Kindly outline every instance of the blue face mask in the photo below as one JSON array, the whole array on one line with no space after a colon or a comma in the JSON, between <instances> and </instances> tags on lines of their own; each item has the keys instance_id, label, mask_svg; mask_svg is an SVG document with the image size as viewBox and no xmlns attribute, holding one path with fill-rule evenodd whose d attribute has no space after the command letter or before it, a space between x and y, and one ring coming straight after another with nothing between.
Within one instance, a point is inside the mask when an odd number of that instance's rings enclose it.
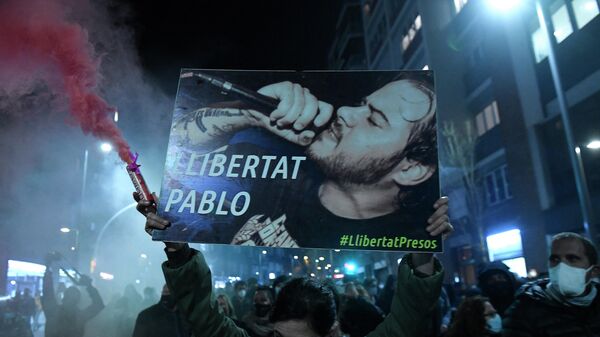
<instances>
[{"instance_id":1,"label":"blue face mask","mask_svg":"<svg viewBox=\"0 0 600 337\"><path fill-rule=\"evenodd\" d=\"M495 333L500 333L502 330L502 321L501 317L497 314L496 314L490 318L487 322L487 328L490 332Z\"/></svg>"}]
</instances>

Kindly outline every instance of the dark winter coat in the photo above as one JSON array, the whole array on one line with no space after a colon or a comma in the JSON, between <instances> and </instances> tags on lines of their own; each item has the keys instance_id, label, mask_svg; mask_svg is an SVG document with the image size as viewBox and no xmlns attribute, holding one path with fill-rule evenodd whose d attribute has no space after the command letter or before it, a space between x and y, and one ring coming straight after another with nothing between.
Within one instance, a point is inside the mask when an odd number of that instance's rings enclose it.
<instances>
[{"instance_id":1,"label":"dark winter coat","mask_svg":"<svg viewBox=\"0 0 600 337\"><path fill-rule=\"evenodd\" d=\"M548 283L548 279L545 279L529 283L522 287L517 294L515 303L509 308L503 321L503 337L600 337L600 295L596 297L589 307L570 307L563 305L548 297L544 291ZM600 287L595 285L598 289L600 292Z\"/></svg>"},{"instance_id":2,"label":"dark winter coat","mask_svg":"<svg viewBox=\"0 0 600 337\"><path fill-rule=\"evenodd\" d=\"M170 309L164 304L160 302L144 310L138 315L133 333L133 337L188 337L192 336L190 325L185 320L183 316L179 311Z\"/></svg>"}]
</instances>

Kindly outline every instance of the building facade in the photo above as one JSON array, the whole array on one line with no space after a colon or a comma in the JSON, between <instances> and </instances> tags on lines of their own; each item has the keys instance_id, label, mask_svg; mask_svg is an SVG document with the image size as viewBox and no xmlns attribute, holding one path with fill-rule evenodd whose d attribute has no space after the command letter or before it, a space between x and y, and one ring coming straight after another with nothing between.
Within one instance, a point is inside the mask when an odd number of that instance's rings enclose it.
<instances>
[{"instance_id":1,"label":"building facade","mask_svg":"<svg viewBox=\"0 0 600 337\"><path fill-rule=\"evenodd\" d=\"M458 231L447 243L445 258L454 280L470 284L476 282L477 263L487 260L502 260L521 276L546 270L546 260L549 240L553 234L564 231L584 232L578 197L547 58L548 50L531 1L510 10L501 11L490 6L491 1L475 0L360 0L360 7L367 69L433 69L436 81L442 190L452 199L451 215ZM542 2L551 19L562 81L569 105L569 111L580 152L593 208L600 205L600 152L585 147L591 140L600 138L600 4L597 0L557 0ZM473 162L471 166L460 165L443 149L450 140L448 126L453 126L455 139L473 139ZM598 227L597 215L590 225Z\"/></svg>"}]
</instances>

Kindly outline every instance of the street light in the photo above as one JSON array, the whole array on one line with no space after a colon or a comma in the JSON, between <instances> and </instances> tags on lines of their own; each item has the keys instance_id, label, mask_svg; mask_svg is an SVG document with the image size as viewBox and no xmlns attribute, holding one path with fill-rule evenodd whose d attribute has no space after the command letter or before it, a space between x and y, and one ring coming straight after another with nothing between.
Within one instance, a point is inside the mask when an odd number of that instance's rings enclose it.
<instances>
[{"instance_id":1,"label":"street light","mask_svg":"<svg viewBox=\"0 0 600 337\"><path fill-rule=\"evenodd\" d=\"M596 149L600 149L600 140L593 140L587 144L586 147L586 148L596 150Z\"/></svg>"},{"instance_id":2,"label":"street light","mask_svg":"<svg viewBox=\"0 0 600 337\"><path fill-rule=\"evenodd\" d=\"M540 0L529 0L535 2L535 8L540 27L544 34L548 48L548 61L563 125L568 148L568 151L571 167L573 171L583 219L583 225L587 235L593 242L597 242L598 238L595 226L591 225L592 212L591 203L585 182L585 178L580 164L581 160L578 148L576 144L572 129L570 117L568 111L568 106L561 79L556 54L556 42L554 33L548 22L551 22L549 15L542 5ZM493 8L502 8L511 9L524 0L487 0L488 4ZM505 5L510 2L511 6Z\"/></svg>"},{"instance_id":3,"label":"street light","mask_svg":"<svg viewBox=\"0 0 600 337\"><path fill-rule=\"evenodd\" d=\"M63 233L68 233L72 230L71 229L67 227L64 227L60 228L60 231Z\"/></svg>"},{"instance_id":4,"label":"street light","mask_svg":"<svg viewBox=\"0 0 600 337\"><path fill-rule=\"evenodd\" d=\"M109 153L112 149L112 145L109 143L105 142L100 145L100 147L101 151L105 153Z\"/></svg>"}]
</instances>

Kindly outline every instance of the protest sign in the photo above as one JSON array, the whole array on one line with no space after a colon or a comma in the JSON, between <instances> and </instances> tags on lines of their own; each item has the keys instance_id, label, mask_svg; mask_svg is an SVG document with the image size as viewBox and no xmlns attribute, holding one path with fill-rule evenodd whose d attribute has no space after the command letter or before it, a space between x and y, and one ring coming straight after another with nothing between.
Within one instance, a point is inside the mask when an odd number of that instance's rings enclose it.
<instances>
[{"instance_id":1,"label":"protest sign","mask_svg":"<svg viewBox=\"0 0 600 337\"><path fill-rule=\"evenodd\" d=\"M154 232L154 240L212 243L259 246L410 251L442 251L441 239L428 236L425 228L439 194L435 92L431 71L292 72L274 71L227 71L183 69L177 93L158 214L172 222L167 230Z\"/></svg>"}]
</instances>

